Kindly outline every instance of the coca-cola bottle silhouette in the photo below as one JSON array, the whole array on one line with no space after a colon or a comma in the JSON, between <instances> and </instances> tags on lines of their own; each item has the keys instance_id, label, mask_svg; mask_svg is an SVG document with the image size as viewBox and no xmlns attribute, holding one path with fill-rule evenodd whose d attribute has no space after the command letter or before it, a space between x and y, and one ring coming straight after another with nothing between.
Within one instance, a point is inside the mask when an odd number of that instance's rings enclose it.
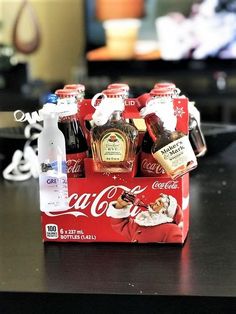
<instances>
[{"instance_id":1,"label":"coca-cola bottle silhouette","mask_svg":"<svg viewBox=\"0 0 236 314\"><path fill-rule=\"evenodd\" d=\"M58 124L59 128L65 136L66 146L67 172L68 177L73 178L77 178L84 177L84 159L88 154L88 148L85 136L81 127L78 117L77 96L77 92L73 90L67 89L58 89L55 93L58 97L58 105L61 106L63 113L59 115L59 120Z\"/></svg>"}]
</instances>

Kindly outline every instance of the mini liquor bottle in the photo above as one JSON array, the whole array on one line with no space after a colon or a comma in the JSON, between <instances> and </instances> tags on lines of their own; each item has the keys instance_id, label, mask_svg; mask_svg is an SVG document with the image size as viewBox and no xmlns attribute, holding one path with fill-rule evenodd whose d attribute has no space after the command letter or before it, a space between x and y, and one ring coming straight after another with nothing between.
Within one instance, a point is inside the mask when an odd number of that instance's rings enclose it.
<instances>
[{"instance_id":1,"label":"mini liquor bottle","mask_svg":"<svg viewBox=\"0 0 236 314\"><path fill-rule=\"evenodd\" d=\"M39 181L40 201L40 210L45 212L64 211L68 209L68 187L66 169L66 154L65 139L63 134L58 127L58 114L56 110L55 100L57 97L53 94L48 97L48 101L43 107L42 111L44 127L38 138L38 159L40 167Z\"/></svg>"},{"instance_id":2,"label":"mini liquor bottle","mask_svg":"<svg viewBox=\"0 0 236 314\"><path fill-rule=\"evenodd\" d=\"M196 157L194 153L187 134L175 130L176 122L174 114L166 113L166 109L165 106L156 106L155 101L155 89L152 92L153 97L152 98L141 111L141 115L144 117L148 132L154 143L151 150L153 156L163 168L167 174L173 179L175 179L192 170L197 166Z\"/></svg>"},{"instance_id":3,"label":"mini liquor bottle","mask_svg":"<svg viewBox=\"0 0 236 314\"><path fill-rule=\"evenodd\" d=\"M124 101L124 94L123 90L115 89L108 89L100 93L95 95L92 101L92 104L96 109L93 115L93 119L95 126L90 130L91 138L91 145L94 162L94 170L97 172L128 172L132 171L134 163L138 141L138 130L133 126L126 122L122 115L125 108ZM97 106L97 98L102 96L101 102Z\"/></svg>"}]
</instances>

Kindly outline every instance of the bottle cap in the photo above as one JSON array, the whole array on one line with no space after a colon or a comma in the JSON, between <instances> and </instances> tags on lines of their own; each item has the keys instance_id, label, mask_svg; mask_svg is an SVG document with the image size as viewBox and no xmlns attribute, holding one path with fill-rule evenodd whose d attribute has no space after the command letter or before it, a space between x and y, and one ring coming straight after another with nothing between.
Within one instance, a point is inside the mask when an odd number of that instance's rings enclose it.
<instances>
[{"instance_id":1,"label":"bottle cap","mask_svg":"<svg viewBox=\"0 0 236 314\"><path fill-rule=\"evenodd\" d=\"M64 89L72 90L76 90L78 92L84 92L85 90L85 86L82 84L68 84L64 86Z\"/></svg>"},{"instance_id":2,"label":"bottle cap","mask_svg":"<svg viewBox=\"0 0 236 314\"><path fill-rule=\"evenodd\" d=\"M50 103L57 104L58 98L59 97L55 94L49 94L47 98L47 101L45 102Z\"/></svg>"},{"instance_id":3,"label":"bottle cap","mask_svg":"<svg viewBox=\"0 0 236 314\"><path fill-rule=\"evenodd\" d=\"M75 97L77 96L77 92L75 90L65 89L59 89L55 91L55 94L60 98Z\"/></svg>"},{"instance_id":4,"label":"bottle cap","mask_svg":"<svg viewBox=\"0 0 236 314\"><path fill-rule=\"evenodd\" d=\"M107 87L107 89L115 89L119 88L117 89L122 89L126 91L127 93L129 90L129 85L125 83L111 83L113 84L109 84Z\"/></svg>"},{"instance_id":5,"label":"bottle cap","mask_svg":"<svg viewBox=\"0 0 236 314\"><path fill-rule=\"evenodd\" d=\"M169 82L158 82L160 83L156 83L154 86L154 89L158 88L162 88L175 89L176 87L177 86L173 83Z\"/></svg>"},{"instance_id":6,"label":"bottle cap","mask_svg":"<svg viewBox=\"0 0 236 314\"><path fill-rule=\"evenodd\" d=\"M107 89L102 91L102 94L108 97L109 98L120 98L124 96L124 91L125 93L124 89L118 88L114 88L110 89Z\"/></svg>"},{"instance_id":7,"label":"bottle cap","mask_svg":"<svg viewBox=\"0 0 236 314\"><path fill-rule=\"evenodd\" d=\"M150 96L153 97L159 97L172 96L174 94L174 90L166 88L162 88L158 87L160 88L155 88L150 91Z\"/></svg>"}]
</instances>

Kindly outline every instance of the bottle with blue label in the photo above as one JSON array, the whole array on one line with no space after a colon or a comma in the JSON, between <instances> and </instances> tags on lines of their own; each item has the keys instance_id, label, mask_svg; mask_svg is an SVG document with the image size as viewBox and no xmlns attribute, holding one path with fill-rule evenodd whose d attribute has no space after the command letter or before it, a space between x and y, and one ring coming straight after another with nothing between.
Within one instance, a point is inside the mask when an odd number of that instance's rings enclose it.
<instances>
[{"instance_id":1,"label":"bottle with blue label","mask_svg":"<svg viewBox=\"0 0 236 314\"><path fill-rule=\"evenodd\" d=\"M56 107L57 100L57 96L52 94L48 98L48 102L44 105L42 110L44 127L38 138L38 158L40 166L39 184L40 190L40 211L47 212L64 211L68 209L68 186L67 179L66 158L65 139L63 134L58 127L58 115Z\"/></svg>"}]
</instances>

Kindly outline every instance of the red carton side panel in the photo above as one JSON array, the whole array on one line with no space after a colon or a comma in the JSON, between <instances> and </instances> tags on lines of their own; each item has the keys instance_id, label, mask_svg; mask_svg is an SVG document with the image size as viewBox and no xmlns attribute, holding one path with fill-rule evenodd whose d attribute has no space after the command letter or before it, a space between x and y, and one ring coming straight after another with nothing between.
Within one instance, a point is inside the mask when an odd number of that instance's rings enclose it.
<instances>
[{"instance_id":1,"label":"red carton side panel","mask_svg":"<svg viewBox=\"0 0 236 314\"><path fill-rule=\"evenodd\" d=\"M95 180L84 178L78 183L78 179L70 179L70 208L67 212L53 213L42 213L42 228L44 241L77 242L119 242L158 243L183 243L186 237L188 230L188 219L189 215L188 196L188 174L174 181L168 178L131 178L123 177L122 174L108 175L101 180ZM172 203L167 219L163 213L161 219L155 217L155 213L150 213L142 204L153 206L156 200L163 197L171 197ZM116 201L124 190L133 192L139 201L137 204L131 205L124 209L119 210L115 208Z\"/></svg>"}]
</instances>

